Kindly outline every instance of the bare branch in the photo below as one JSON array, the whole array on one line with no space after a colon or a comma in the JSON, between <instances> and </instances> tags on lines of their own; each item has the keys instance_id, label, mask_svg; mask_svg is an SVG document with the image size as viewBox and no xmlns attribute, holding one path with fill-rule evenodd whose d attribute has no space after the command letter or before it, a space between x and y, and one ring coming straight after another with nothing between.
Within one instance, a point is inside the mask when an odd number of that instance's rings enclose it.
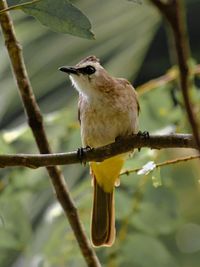
<instances>
[{"instance_id":1,"label":"bare branch","mask_svg":"<svg viewBox=\"0 0 200 267\"><path fill-rule=\"evenodd\" d=\"M148 147L153 149L172 148L196 148L195 143L191 134L174 134L170 135L150 135L149 139L138 135L133 135L126 137L106 146L94 149L83 149L82 162L96 161L100 162L108 158L119 154L128 152L136 148ZM36 155L25 154L11 155L0 155L0 167L17 166L22 166L32 168L44 167L45 166L63 165L80 163L80 159L77 155L77 151L72 151L74 152L52 154Z\"/></svg>"},{"instance_id":2,"label":"bare branch","mask_svg":"<svg viewBox=\"0 0 200 267\"><path fill-rule=\"evenodd\" d=\"M8 13L7 12L0 15L0 21L6 45L10 58L12 69L17 82L18 86L19 93L27 116L28 122L33 134L38 147L41 154L50 154L51 150L48 142L43 123L43 119L38 105L37 104L27 73L22 53L22 49L19 43L16 38L13 23ZM81 251L83 255L88 266L93 267L101 266L95 253L91 246L89 241L86 235L83 227L80 221L77 210L71 197L64 178L59 168L55 166L56 167L47 167L47 170L52 182L57 198L62 206L73 230ZM6 9L8 7L6 1L7 0L0 0L0 10Z\"/></svg>"},{"instance_id":3,"label":"bare branch","mask_svg":"<svg viewBox=\"0 0 200 267\"><path fill-rule=\"evenodd\" d=\"M151 91L157 88L168 84L172 82L173 82L179 78L179 73L177 68L173 67L172 67L163 75L157 78L151 80L137 87L137 91L139 95L139 96ZM200 66L199 64L195 66L190 70L191 74L192 75L199 76L200 74Z\"/></svg>"},{"instance_id":4,"label":"bare branch","mask_svg":"<svg viewBox=\"0 0 200 267\"><path fill-rule=\"evenodd\" d=\"M189 50L189 44L187 36L186 24L184 16L184 5L182 0L172 0L164 2L157 0L150 0L160 11L164 16L167 20L172 30L175 42L176 50L177 57L180 75L180 84L187 114L197 146L197 147L200 152L200 140L199 129L198 124L195 118L194 114L190 100L189 93L190 84L189 75L189 68L188 63L190 51Z\"/></svg>"},{"instance_id":5,"label":"bare branch","mask_svg":"<svg viewBox=\"0 0 200 267\"><path fill-rule=\"evenodd\" d=\"M192 155L194 156L190 156L178 158L170 160L165 161L160 163L157 163L155 167L157 168L161 167L175 164L193 160L198 159L200 158L200 155ZM124 175L128 175L132 173L138 172L142 167L138 168L132 169L123 170L125 171L121 172L120 176Z\"/></svg>"}]
</instances>

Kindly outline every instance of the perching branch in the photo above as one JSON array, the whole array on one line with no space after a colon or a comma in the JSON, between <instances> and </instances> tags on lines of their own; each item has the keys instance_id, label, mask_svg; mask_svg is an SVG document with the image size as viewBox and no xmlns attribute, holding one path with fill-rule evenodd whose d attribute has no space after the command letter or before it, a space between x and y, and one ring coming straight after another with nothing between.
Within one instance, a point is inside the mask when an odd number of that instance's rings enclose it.
<instances>
[{"instance_id":1,"label":"perching branch","mask_svg":"<svg viewBox=\"0 0 200 267\"><path fill-rule=\"evenodd\" d=\"M154 0L150 0L160 11L167 20L172 30L174 38L176 50L178 64L180 76L180 84L187 114L197 146L197 147L200 152L200 138L198 124L195 118L194 114L190 100L189 93L190 84L189 69L188 60L189 62L189 44L187 36L186 23L184 17L184 5L182 0L172 0L168 1Z\"/></svg>"},{"instance_id":2,"label":"perching branch","mask_svg":"<svg viewBox=\"0 0 200 267\"><path fill-rule=\"evenodd\" d=\"M190 134L172 134L170 135L151 135L147 139L139 135L133 135L126 137L106 146L94 149L84 149L81 158L82 162L96 161L100 162L108 158L119 154L128 152L136 148L148 147L153 149L172 148L196 148L194 140ZM63 165L80 163L80 159L77 154L77 151L72 151L74 152L51 154L47 155L32 155L28 154L8 155L0 155L0 167L17 166L22 166L32 168L44 167L45 166Z\"/></svg>"},{"instance_id":3,"label":"perching branch","mask_svg":"<svg viewBox=\"0 0 200 267\"><path fill-rule=\"evenodd\" d=\"M19 92L27 117L28 123L31 129L38 147L41 154L50 154L51 150L48 142L43 123L43 119L38 105L37 104L27 73L22 53L22 49L19 43L16 38L13 23L8 13L7 12L0 15L0 22L5 41L6 46L8 51L14 75L17 82ZM93 267L100 267L100 264L96 255L89 242L79 218L77 210L71 197L64 178L59 168L55 166L56 167L47 167L47 170L52 182L57 198L62 206L65 213L68 219L73 230L81 251L83 255L88 266ZM6 9L8 7L6 1L7 0L0 0L0 10Z\"/></svg>"}]
</instances>

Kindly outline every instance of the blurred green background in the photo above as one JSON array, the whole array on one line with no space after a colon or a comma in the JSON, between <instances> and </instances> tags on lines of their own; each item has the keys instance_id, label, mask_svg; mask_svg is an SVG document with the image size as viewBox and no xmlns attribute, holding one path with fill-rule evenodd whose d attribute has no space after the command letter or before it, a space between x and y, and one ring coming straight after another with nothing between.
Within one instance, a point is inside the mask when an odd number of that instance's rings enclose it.
<instances>
[{"instance_id":1,"label":"blurred green background","mask_svg":"<svg viewBox=\"0 0 200 267\"><path fill-rule=\"evenodd\" d=\"M165 73L175 61L173 47L165 31L166 27L156 9L144 1L140 4L124 0L97 1L87 0L72 1L90 19L96 40L89 40L53 32L43 26L33 18L20 11L12 12L17 38L23 46L26 65L34 91L44 116L45 125L51 146L55 152L64 152L74 150L81 146L79 126L77 120L77 92L71 87L68 77L58 71L58 67L65 65L73 65L86 56L93 54L100 58L103 65L113 75L129 79L136 87ZM199 181L200 177L199 160L159 168L145 177L134 174L121 176L121 186L116 189L116 216L117 238L114 247L95 249L103 266L112 267L132 266L137 267L200 267L200 246ZM86 266L69 225L54 195L45 169L32 170L21 168L5 168L0 171L0 267L13 266L43 267ZM38 152L25 118L20 100L12 74L2 35L0 41L0 150L1 154L12 153L34 153ZM176 81L140 95L141 114L140 119L140 130L147 130L151 133L190 132ZM92 190L88 166L72 165L62 168L68 185L79 211L80 217L89 235ZM188 26L192 53L191 68L194 68L200 59L199 16L200 0L187 0L186 5ZM127 161L125 169L137 168L152 160L158 162L195 153L191 150L177 149L161 151L142 149L138 154L137 150L133 157ZM200 94L198 89L199 79L196 75L192 93L196 114L199 115ZM156 187L151 178L161 181L161 186Z\"/></svg>"}]
</instances>

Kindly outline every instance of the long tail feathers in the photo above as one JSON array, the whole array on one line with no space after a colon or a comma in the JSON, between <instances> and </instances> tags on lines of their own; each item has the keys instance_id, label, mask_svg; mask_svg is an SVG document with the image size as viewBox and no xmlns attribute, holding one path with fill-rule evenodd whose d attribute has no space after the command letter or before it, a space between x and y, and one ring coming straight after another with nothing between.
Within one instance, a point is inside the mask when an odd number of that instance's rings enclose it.
<instances>
[{"instance_id":1,"label":"long tail feathers","mask_svg":"<svg viewBox=\"0 0 200 267\"><path fill-rule=\"evenodd\" d=\"M98 184L94 176L94 191L93 206L92 215L91 232L91 236L92 242L94 246L111 246L113 243L115 239L115 219L114 198L114 189L113 187L113 191L108 193L103 190Z\"/></svg>"}]
</instances>

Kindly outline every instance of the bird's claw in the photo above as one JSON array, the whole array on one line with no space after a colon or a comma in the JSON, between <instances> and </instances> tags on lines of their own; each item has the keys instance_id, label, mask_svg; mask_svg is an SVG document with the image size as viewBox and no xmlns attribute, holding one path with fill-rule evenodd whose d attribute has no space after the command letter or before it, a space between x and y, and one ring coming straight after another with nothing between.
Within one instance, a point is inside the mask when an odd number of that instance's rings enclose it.
<instances>
[{"instance_id":1,"label":"bird's claw","mask_svg":"<svg viewBox=\"0 0 200 267\"><path fill-rule=\"evenodd\" d=\"M89 146L87 146L84 148L82 147L77 149L77 158L79 159L80 163L85 165L86 163L84 160L85 152L91 151L93 149Z\"/></svg>"},{"instance_id":2,"label":"bird's claw","mask_svg":"<svg viewBox=\"0 0 200 267\"><path fill-rule=\"evenodd\" d=\"M139 131L137 134L137 136L141 137L142 138L149 139L150 137L149 132L147 131L141 132L143 131ZM141 148L138 148L138 152L140 152Z\"/></svg>"},{"instance_id":3,"label":"bird's claw","mask_svg":"<svg viewBox=\"0 0 200 267\"><path fill-rule=\"evenodd\" d=\"M82 164L84 152L84 148L80 147L82 148L78 148L77 151L77 157L78 159Z\"/></svg>"},{"instance_id":4,"label":"bird's claw","mask_svg":"<svg viewBox=\"0 0 200 267\"><path fill-rule=\"evenodd\" d=\"M115 139L115 142L118 142L123 139L123 137L119 135L119 137L118 135Z\"/></svg>"},{"instance_id":5,"label":"bird's claw","mask_svg":"<svg viewBox=\"0 0 200 267\"><path fill-rule=\"evenodd\" d=\"M147 131L141 132L143 131L139 131L137 134L137 136L139 136L143 138L148 139L150 138L149 132Z\"/></svg>"}]
</instances>

